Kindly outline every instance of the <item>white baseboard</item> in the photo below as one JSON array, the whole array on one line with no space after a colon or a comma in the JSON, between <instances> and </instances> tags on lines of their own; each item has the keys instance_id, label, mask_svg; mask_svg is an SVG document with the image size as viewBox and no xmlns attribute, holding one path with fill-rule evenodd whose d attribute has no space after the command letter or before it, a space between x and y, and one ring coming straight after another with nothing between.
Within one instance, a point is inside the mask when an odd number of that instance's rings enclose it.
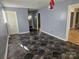
<instances>
[{"instance_id":1,"label":"white baseboard","mask_svg":"<svg viewBox=\"0 0 79 59\"><path fill-rule=\"evenodd\" d=\"M8 35L20 34L30 33L29 32L29 31L25 32L22 32L10 34Z\"/></svg>"},{"instance_id":2,"label":"white baseboard","mask_svg":"<svg viewBox=\"0 0 79 59\"><path fill-rule=\"evenodd\" d=\"M58 36L56 36L47 32L43 31L40 31L46 33L47 34L57 38L62 40L67 41L67 40Z\"/></svg>"},{"instance_id":3,"label":"white baseboard","mask_svg":"<svg viewBox=\"0 0 79 59\"><path fill-rule=\"evenodd\" d=\"M11 36L8 36L7 39L6 47L5 52L4 59L7 59L8 47L9 37Z\"/></svg>"},{"instance_id":4,"label":"white baseboard","mask_svg":"<svg viewBox=\"0 0 79 59\"><path fill-rule=\"evenodd\" d=\"M25 34L30 32L28 31L26 32L21 32L16 34Z\"/></svg>"}]
</instances>

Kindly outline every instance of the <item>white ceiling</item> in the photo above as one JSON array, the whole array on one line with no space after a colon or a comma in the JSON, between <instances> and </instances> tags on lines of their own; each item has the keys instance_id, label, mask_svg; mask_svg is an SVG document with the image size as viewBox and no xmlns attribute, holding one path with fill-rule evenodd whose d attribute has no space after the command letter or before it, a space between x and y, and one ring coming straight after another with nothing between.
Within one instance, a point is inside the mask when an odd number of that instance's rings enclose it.
<instances>
[{"instance_id":1,"label":"white ceiling","mask_svg":"<svg viewBox=\"0 0 79 59\"><path fill-rule=\"evenodd\" d=\"M2 1L4 5L4 6L9 7L14 7L27 8L39 9L50 4L49 3L50 0L2 0ZM60 0L55 0L58 1L62 1Z\"/></svg>"}]
</instances>

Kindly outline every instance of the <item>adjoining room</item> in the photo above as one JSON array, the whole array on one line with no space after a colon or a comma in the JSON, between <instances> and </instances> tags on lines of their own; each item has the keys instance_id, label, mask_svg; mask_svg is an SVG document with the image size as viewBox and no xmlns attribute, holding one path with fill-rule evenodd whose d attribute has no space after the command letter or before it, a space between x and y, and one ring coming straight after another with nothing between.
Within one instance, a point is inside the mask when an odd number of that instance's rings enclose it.
<instances>
[{"instance_id":1,"label":"adjoining room","mask_svg":"<svg viewBox=\"0 0 79 59\"><path fill-rule=\"evenodd\" d=\"M78 8L79 4L72 4L74 5L70 5L69 8L70 18L69 22L71 23L67 25L69 25L69 33L68 40L73 43L79 45L79 6Z\"/></svg>"}]
</instances>

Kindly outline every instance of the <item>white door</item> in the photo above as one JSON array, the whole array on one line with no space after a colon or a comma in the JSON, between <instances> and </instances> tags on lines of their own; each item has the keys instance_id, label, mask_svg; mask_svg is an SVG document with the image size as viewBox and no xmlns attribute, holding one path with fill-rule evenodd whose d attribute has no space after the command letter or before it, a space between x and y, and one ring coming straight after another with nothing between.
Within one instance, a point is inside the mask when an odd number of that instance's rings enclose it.
<instances>
[{"instance_id":1,"label":"white door","mask_svg":"<svg viewBox=\"0 0 79 59\"><path fill-rule=\"evenodd\" d=\"M9 34L14 34L19 32L18 27L17 15L15 11L6 11L6 15L7 19L8 30Z\"/></svg>"}]
</instances>

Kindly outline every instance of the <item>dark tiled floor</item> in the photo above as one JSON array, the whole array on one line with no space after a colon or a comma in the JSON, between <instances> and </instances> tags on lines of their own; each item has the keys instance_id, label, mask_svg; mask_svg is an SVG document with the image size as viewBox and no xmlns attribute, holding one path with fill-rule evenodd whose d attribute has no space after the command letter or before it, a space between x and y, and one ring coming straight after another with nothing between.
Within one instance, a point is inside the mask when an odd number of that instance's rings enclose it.
<instances>
[{"instance_id":1,"label":"dark tiled floor","mask_svg":"<svg viewBox=\"0 0 79 59\"><path fill-rule=\"evenodd\" d=\"M41 33L39 37L39 35L32 35L31 37L29 33L25 33L27 34L19 34L11 35L10 37L8 49L8 58L6 59L79 59L79 46L76 45L69 42L67 42L63 41L51 36L44 33Z\"/></svg>"}]
</instances>

